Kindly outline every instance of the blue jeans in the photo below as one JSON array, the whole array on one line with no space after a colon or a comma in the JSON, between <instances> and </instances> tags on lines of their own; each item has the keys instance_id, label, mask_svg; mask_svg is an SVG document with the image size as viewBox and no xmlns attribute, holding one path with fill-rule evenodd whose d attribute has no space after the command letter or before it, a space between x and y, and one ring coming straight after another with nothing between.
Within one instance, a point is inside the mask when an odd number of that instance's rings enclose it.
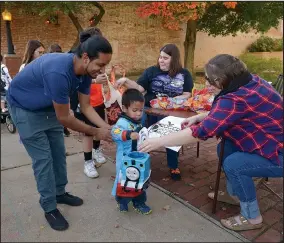
<instances>
[{"instance_id":1,"label":"blue jeans","mask_svg":"<svg viewBox=\"0 0 284 243\"><path fill-rule=\"evenodd\" d=\"M179 153L167 148L166 147L167 156L167 160L168 166L170 169L174 169L178 168L178 161ZM148 127L156 123L164 118L163 116L155 116L147 115L144 111L141 122L144 127L147 127L148 124ZM144 110L150 109L149 108L149 107L145 107Z\"/></svg>"},{"instance_id":2,"label":"blue jeans","mask_svg":"<svg viewBox=\"0 0 284 243\"><path fill-rule=\"evenodd\" d=\"M240 201L241 213L245 218L249 219L253 219L260 215L260 213L256 196L256 191L255 186L253 181L253 177L283 177L283 154L281 151L279 154L280 164L278 165L276 161L271 161L257 154L253 153L248 153L239 151L237 147L230 141L226 140L225 144L224 153L223 168L227 179L226 184L228 193L232 196L237 196ZM220 145L219 143L217 150L218 156L220 153Z\"/></svg>"},{"instance_id":3,"label":"blue jeans","mask_svg":"<svg viewBox=\"0 0 284 243\"><path fill-rule=\"evenodd\" d=\"M134 206L144 204L146 202L147 198L146 192L144 190L143 193L136 197L132 198L118 197L117 195L115 198L117 202L117 203L127 205L131 200Z\"/></svg>"},{"instance_id":4,"label":"blue jeans","mask_svg":"<svg viewBox=\"0 0 284 243\"><path fill-rule=\"evenodd\" d=\"M37 185L38 192L40 193L40 202L41 206L46 213L56 209L56 195L61 195L65 193L65 187L68 182L67 180L66 161L65 149L63 131L63 126L58 121L54 111L31 112L14 106L9 107L9 108L13 121L17 128L23 144L25 148L32 160L32 166Z\"/></svg>"}]
</instances>

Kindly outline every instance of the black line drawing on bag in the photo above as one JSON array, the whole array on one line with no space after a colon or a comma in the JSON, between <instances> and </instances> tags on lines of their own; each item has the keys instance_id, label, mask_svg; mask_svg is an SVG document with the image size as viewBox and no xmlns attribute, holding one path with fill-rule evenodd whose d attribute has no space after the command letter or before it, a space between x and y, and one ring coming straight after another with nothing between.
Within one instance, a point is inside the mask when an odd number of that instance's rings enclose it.
<instances>
[{"instance_id":1,"label":"black line drawing on bag","mask_svg":"<svg viewBox=\"0 0 284 243\"><path fill-rule=\"evenodd\" d=\"M149 128L149 135L155 133L161 136L163 136L167 135L171 133L180 131L181 129L179 128L169 121L168 120L168 124L158 123L154 125Z\"/></svg>"}]
</instances>

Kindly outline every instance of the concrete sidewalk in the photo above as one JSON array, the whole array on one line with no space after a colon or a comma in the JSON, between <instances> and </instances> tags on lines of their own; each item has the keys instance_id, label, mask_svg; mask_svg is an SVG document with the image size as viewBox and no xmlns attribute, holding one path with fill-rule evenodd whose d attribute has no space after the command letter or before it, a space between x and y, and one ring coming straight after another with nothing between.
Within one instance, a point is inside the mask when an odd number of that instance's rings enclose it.
<instances>
[{"instance_id":1,"label":"concrete sidewalk","mask_svg":"<svg viewBox=\"0 0 284 243\"><path fill-rule=\"evenodd\" d=\"M167 195L156 188L150 187L148 191L148 204L153 208L153 214L146 216L137 214L131 207L130 212L123 214L117 211L115 202L110 194L113 182L111 176L115 174L115 166L110 161L99 169L100 177L96 179L89 179L83 173L83 167L82 154L68 156L68 173L69 183L66 190L84 199L84 204L77 208L59 204L59 208L70 224L69 230L62 232L54 231L48 226L38 202L39 196L37 192L31 165L27 165L29 158L18 141L18 136L5 133L2 133L1 158L2 165L1 174L2 178L1 189L1 242L19 241L23 242L72 241L95 242L99 241L111 242L134 241L145 242L175 242L241 242L239 238L213 223ZM12 148L12 153L3 152L8 147Z\"/></svg>"}]
</instances>

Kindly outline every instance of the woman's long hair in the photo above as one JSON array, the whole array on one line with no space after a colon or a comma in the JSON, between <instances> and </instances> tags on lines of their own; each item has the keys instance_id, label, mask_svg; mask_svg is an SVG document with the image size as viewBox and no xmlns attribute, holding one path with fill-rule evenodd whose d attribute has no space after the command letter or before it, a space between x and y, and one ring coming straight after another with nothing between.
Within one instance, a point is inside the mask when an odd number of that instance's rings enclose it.
<instances>
[{"instance_id":1,"label":"woman's long hair","mask_svg":"<svg viewBox=\"0 0 284 243\"><path fill-rule=\"evenodd\" d=\"M162 51L168 55L171 56L171 60L169 70L169 76L172 77L176 76L177 73L181 71L182 67L180 57L180 52L178 48L175 44L168 44L164 46L160 49L160 52L162 52ZM158 65L159 67L159 62Z\"/></svg>"},{"instance_id":2,"label":"woman's long hair","mask_svg":"<svg viewBox=\"0 0 284 243\"><path fill-rule=\"evenodd\" d=\"M43 47L44 49L44 46L40 41L36 40L29 40L26 46L26 47L23 60L22 59L22 64L29 64L33 59L33 57L35 50L39 48L39 47Z\"/></svg>"}]
</instances>

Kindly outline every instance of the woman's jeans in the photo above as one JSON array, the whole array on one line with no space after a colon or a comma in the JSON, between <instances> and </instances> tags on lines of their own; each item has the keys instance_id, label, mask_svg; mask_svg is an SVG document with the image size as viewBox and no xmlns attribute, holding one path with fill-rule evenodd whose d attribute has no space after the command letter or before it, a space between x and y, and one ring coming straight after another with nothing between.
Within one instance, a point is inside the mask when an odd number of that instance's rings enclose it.
<instances>
[{"instance_id":1,"label":"woman's jeans","mask_svg":"<svg viewBox=\"0 0 284 243\"><path fill-rule=\"evenodd\" d=\"M41 206L46 213L56 209L56 195L61 195L65 193L65 187L67 183L66 158L63 131L63 126L58 121L54 111L49 111L31 112L14 106L10 106L9 109L12 119L18 130L21 139L24 146L32 160L32 166L37 185L38 192L40 193L40 202Z\"/></svg>"},{"instance_id":2,"label":"woman's jeans","mask_svg":"<svg viewBox=\"0 0 284 243\"><path fill-rule=\"evenodd\" d=\"M167 148L166 147L167 156L167 160L168 166L170 169L174 169L178 168L178 161L179 153ZM147 115L144 111L141 122L144 127L150 126L156 123L165 117L161 116L155 116ZM145 107L144 110L150 109L149 108L149 107Z\"/></svg>"},{"instance_id":3,"label":"woman's jeans","mask_svg":"<svg viewBox=\"0 0 284 243\"><path fill-rule=\"evenodd\" d=\"M280 165L275 161L271 161L257 154L253 153L248 153L239 151L235 145L231 141L226 140L224 150L224 154L223 167L226 177L227 192L232 196L237 196L240 201L241 213L245 218L249 219L253 219L260 215L260 213L256 196L256 191L253 179L253 177L283 177L283 150L279 154ZM220 143L217 148L218 156L220 153Z\"/></svg>"}]
</instances>

